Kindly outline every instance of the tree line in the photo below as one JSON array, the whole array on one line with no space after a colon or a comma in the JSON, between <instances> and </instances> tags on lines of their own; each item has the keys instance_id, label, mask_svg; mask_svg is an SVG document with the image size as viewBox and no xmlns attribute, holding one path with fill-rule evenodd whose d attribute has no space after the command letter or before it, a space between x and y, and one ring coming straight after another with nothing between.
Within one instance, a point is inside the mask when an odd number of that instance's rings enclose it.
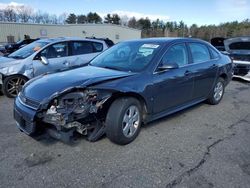
<instances>
[{"instance_id":1,"label":"tree line","mask_svg":"<svg viewBox=\"0 0 250 188\"><path fill-rule=\"evenodd\" d=\"M29 7L21 5L17 7L8 6L4 9L0 10L0 21L5 22L33 23L44 24L85 24L89 23L94 24L104 24L102 23L110 24L123 25L128 27L142 30L142 38L149 37L191 37L200 38L209 41L214 37L226 37L224 38L239 36L243 36L250 35L250 20L248 19L241 21L242 22L237 21L222 23L218 25L206 25L198 26L197 24L193 24L189 26L183 21L175 22L177 21L171 21L165 22L158 19L153 21L148 18L143 18L137 19L133 17L129 19L125 19L117 14L108 14L102 18L98 13L94 12L89 12L87 15L83 14L77 15L73 13L68 14L64 13L58 16L53 14L49 14L40 10L36 11Z\"/></svg>"}]
</instances>

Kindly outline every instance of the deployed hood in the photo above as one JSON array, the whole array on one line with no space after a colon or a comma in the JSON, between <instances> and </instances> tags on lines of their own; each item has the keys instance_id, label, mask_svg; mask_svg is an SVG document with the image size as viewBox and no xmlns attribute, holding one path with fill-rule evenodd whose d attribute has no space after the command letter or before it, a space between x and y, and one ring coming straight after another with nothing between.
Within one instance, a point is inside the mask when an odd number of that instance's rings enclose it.
<instances>
[{"instance_id":1,"label":"deployed hood","mask_svg":"<svg viewBox=\"0 0 250 188\"><path fill-rule=\"evenodd\" d=\"M133 73L119 71L103 68L91 66L87 66L85 67L79 68L67 71L57 73L53 74L44 75L31 80L25 84L22 91L24 96L35 101L40 102L50 97L54 94L59 93L70 88L77 87L81 87L83 88L92 85L97 84L101 82L111 80L128 76L135 74Z\"/></svg>"},{"instance_id":2,"label":"deployed hood","mask_svg":"<svg viewBox=\"0 0 250 188\"><path fill-rule=\"evenodd\" d=\"M232 54L243 54L247 55L250 54L250 37L238 37L236 38L231 38L224 41L226 51Z\"/></svg>"}]
</instances>

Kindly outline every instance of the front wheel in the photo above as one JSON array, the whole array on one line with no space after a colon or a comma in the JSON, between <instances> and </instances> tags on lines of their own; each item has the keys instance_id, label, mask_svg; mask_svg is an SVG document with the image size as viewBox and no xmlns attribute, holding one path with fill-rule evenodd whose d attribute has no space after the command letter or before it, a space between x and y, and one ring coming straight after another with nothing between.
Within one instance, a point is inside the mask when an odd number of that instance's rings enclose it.
<instances>
[{"instance_id":1,"label":"front wheel","mask_svg":"<svg viewBox=\"0 0 250 188\"><path fill-rule=\"evenodd\" d=\"M138 135L139 134L142 122L142 108L140 103L137 99L129 97L125 98L121 98L114 101L109 109L106 120L106 134L109 139L113 142L117 144L122 145L128 144L134 140Z\"/></svg>"},{"instance_id":2,"label":"front wheel","mask_svg":"<svg viewBox=\"0 0 250 188\"><path fill-rule=\"evenodd\" d=\"M207 100L209 104L215 105L219 103L222 99L224 94L225 87L224 83L224 79L223 79L220 77L217 81L208 99Z\"/></svg>"},{"instance_id":3,"label":"front wheel","mask_svg":"<svg viewBox=\"0 0 250 188\"><path fill-rule=\"evenodd\" d=\"M14 75L12 76L6 77L3 82L3 88L2 88L4 95L10 98L12 98L16 97L21 90L23 86L27 81L27 78L24 77L20 75Z\"/></svg>"}]
</instances>

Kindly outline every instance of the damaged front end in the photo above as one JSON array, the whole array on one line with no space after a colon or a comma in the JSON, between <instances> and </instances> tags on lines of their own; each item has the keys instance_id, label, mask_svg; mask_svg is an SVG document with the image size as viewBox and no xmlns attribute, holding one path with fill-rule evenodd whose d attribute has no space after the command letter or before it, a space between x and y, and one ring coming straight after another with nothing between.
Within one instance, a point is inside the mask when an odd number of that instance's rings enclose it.
<instances>
[{"instance_id":1,"label":"damaged front end","mask_svg":"<svg viewBox=\"0 0 250 188\"><path fill-rule=\"evenodd\" d=\"M80 90L63 94L52 99L46 106L47 108L42 110L37 116L41 121L53 126L51 130L50 128L48 132L52 137L66 141L69 141L75 132L77 132L82 135L87 135L88 140L92 141L96 140L104 134L103 118L102 108L104 104L111 96L111 92L107 92L98 90L89 90L87 89L83 91Z\"/></svg>"}]
</instances>

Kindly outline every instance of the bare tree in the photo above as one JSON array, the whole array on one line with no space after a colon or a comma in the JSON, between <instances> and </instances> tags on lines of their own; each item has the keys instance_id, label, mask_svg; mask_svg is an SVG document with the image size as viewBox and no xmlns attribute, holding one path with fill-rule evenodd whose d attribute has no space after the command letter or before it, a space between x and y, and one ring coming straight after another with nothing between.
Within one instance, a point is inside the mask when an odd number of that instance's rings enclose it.
<instances>
[{"instance_id":1,"label":"bare tree","mask_svg":"<svg viewBox=\"0 0 250 188\"><path fill-rule=\"evenodd\" d=\"M31 9L31 7L22 5L22 6L17 7L17 14L18 12L20 22L26 23L29 22L30 18L31 18L34 11L32 7Z\"/></svg>"},{"instance_id":2,"label":"bare tree","mask_svg":"<svg viewBox=\"0 0 250 188\"><path fill-rule=\"evenodd\" d=\"M67 13L63 13L59 15L58 18L58 23L61 24L65 24L65 21L68 15Z\"/></svg>"},{"instance_id":3,"label":"bare tree","mask_svg":"<svg viewBox=\"0 0 250 188\"><path fill-rule=\"evenodd\" d=\"M40 10L36 12L33 16L33 22L36 23L42 23L43 19L43 14Z\"/></svg>"},{"instance_id":4,"label":"bare tree","mask_svg":"<svg viewBox=\"0 0 250 188\"><path fill-rule=\"evenodd\" d=\"M53 24L58 24L58 19L56 15L54 14L52 15L50 15L50 23Z\"/></svg>"},{"instance_id":5,"label":"bare tree","mask_svg":"<svg viewBox=\"0 0 250 188\"><path fill-rule=\"evenodd\" d=\"M12 22L16 22L17 20L17 15L13 7L12 6L8 6L4 9L3 13L4 19L4 21Z\"/></svg>"},{"instance_id":6,"label":"bare tree","mask_svg":"<svg viewBox=\"0 0 250 188\"><path fill-rule=\"evenodd\" d=\"M43 24L49 24L50 20L49 15L48 13L43 13L42 18L43 18L42 21Z\"/></svg>"},{"instance_id":7,"label":"bare tree","mask_svg":"<svg viewBox=\"0 0 250 188\"><path fill-rule=\"evenodd\" d=\"M4 10L0 9L0 22L3 22L4 20Z\"/></svg>"}]
</instances>

